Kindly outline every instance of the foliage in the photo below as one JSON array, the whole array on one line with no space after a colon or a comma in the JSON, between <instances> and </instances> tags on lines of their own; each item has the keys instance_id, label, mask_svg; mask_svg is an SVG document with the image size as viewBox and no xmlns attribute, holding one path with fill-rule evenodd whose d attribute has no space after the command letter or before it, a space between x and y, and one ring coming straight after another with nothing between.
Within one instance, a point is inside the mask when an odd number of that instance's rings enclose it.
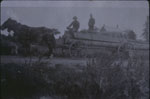
<instances>
[{"instance_id":1,"label":"foliage","mask_svg":"<svg viewBox=\"0 0 150 99\"><path fill-rule=\"evenodd\" d=\"M143 33L142 36L146 39L144 40L149 41L149 17L147 15L147 19L144 25L145 28L143 29Z\"/></svg>"},{"instance_id":2,"label":"foliage","mask_svg":"<svg viewBox=\"0 0 150 99\"><path fill-rule=\"evenodd\" d=\"M8 99L12 97L14 97L16 99L24 99L22 98L29 96L27 97L37 94L43 90L44 90L45 86L45 83L42 77L40 77L38 72L33 72L35 71L30 70L30 68L25 66L22 66L12 63L8 64L5 64L1 65L1 93L2 99Z\"/></svg>"},{"instance_id":3,"label":"foliage","mask_svg":"<svg viewBox=\"0 0 150 99\"><path fill-rule=\"evenodd\" d=\"M0 4L2 1L4 0L0 0Z\"/></svg>"},{"instance_id":4,"label":"foliage","mask_svg":"<svg viewBox=\"0 0 150 99\"><path fill-rule=\"evenodd\" d=\"M136 40L136 36L135 32L131 30L132 31L127 32L129 33L127 34L129 39Z\"/></svg>"},{"instance_id":5,"label":"foliage","mask_svg":"<svg viewBox=\"0 0 150 99\"><path fill-rule=\"evenodd\" d=\"M12 51L11 50L15 47L15 43L12 41L14 41L13 37L9 35L7 36L6 36L2 34L0 34L1 38L0 37L1 43L0 42L1 50L0 48L1 55L8 55L12 54Z\"/></svg>"},{"instance_id":6,"label":"foliage","mask_svg":"<svg viewBox=\"0 0 150 99\"><path fill-rule=\"evenodd\" d=\"M56 97L51 99L142 99L140 98L145 97L148 99L148 95L149 89L148 91L149 73L148 64L146 64L139 59L134 58L134 59L129 58L128 60L124 60L122 61L117 57L104 54L99 54L93 58L89 58L87 62L87 68L80 65L74 65L68 66L60 64L48 64L44 62L36 62L31 65L24 65L20 66L16 64L6 64L1 66L2 70L1 78L2 84L1 83L2 89L2 97L7 98L8 96L16 98L17 97L24 99L25 97L33 99L32 97L48 96L53 97Z\"/></svg>"}]
</instances>

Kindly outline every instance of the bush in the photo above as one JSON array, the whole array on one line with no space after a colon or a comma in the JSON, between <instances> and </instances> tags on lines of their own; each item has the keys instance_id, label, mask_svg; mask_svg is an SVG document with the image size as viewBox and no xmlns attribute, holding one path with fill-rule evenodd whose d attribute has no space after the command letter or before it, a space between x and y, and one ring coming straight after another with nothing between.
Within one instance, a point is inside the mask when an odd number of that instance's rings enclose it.
<instances>
[{"instance_id":1,"label":"bush","mask_svg":"<svg viewBox=\"0 0 150 99\"><path fill-rule=\"evenodd\" d=\"M17 64L12 63L10 64L2 64L1 67L1 91L2 99L6 99L12 97L13 97L17 99L23 99L25 97L30 97L34 95L36 95L40 93L42 93L42 92L46 87L46 83L43 78L43 77L40 76L38 72L34 71L27 66L21 66Z\"/></svg>"},{"instance_id":2,"label":"bush","mask_svg":"<svg viewBox=\"0 0 150 99\"><path fill-rule=\"evenodd\" d=\"M108 56L110 55L100 54L93 58L91 62L89 58L89 61L87 67L83 68L77 67L79 68L71 68L67 66L60 64L56 64L54 67L53 64L49 64L42 62L38 62L34 63L30 66L28 65L6 64L2 64L1 67L1 84L2 98L6 99L12 97L20 99L24 99L25 97L29 99L29 97L32 99L36 99L41 96L47 96L54 97L54 99L130 99L128 98L135 99L141 99L139 98L144 97L148 98L148 94L149 90L147 90L148 88L149 77L148 72L149 74L148 67L148 66L142 62L138 60L134 62L130 59L121 61L117 58ZM70 66L72 67L74 67L74 65ZM141 69L141 66L145 66L143 67ZM117 61L115 64L113 63ZM127 62L126 66L125 62ZM32 97L36 97L36 98L32 98Z\"/></svg>"}]
</instances>

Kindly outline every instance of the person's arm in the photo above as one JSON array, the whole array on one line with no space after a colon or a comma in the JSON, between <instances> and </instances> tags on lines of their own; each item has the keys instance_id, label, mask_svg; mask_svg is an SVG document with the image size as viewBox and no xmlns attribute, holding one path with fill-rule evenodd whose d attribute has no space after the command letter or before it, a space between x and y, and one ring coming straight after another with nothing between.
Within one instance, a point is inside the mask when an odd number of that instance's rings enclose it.
<instances>
[{"instance_id":1,"label":"person's arm","mask_svg":"<svg viewBox=\"0 0 150 99\"><path fill-rule=\"evenodd\" d=\"M73 25L73 21L68 27L69 28Z\"/></svg>"}]
</instances>

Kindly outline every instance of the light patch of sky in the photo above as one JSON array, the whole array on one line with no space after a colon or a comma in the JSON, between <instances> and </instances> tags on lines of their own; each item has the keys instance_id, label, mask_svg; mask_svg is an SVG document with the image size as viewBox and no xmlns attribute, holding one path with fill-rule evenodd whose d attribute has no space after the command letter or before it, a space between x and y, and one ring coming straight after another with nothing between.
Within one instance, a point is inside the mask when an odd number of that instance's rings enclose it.
<instances>
[{"instance_id":1,"label":"light patch of sky","mask_svg":"<svg viewBox=\"0 0 150 99\"><path fill-rule=\"evenodd\" d=\"M118 8L123 7L146 7L147 9L148 5L148 2L146 1L4 1L1 6L4 7L120 7Z\"/></svg>"},{"instance_id":2,"label":"light patch of sky","mask_svg":"<svg viewBox=\"0 0 150 99\"><path fill-rule=\"evenodd\" d=\"M71 23L72 19L73 16L77 16L80 23L80 29L85 29L89 28L87 24L89 19L89 14L92 13L96 21L96 25L99 29L104 24L115 28L118 23L120 29L131 29L135 31L139 38L143 31L144 25L146 18L149 14L148 2L146 1L91 1L93 2L87 1L11 1L3 1L1 5L1 24L10 17L11 17L16 20L23 24L36 27L43 26L45 26L49 28L57 28L61 33L62 36L64 32L64 31L69 24Z\"/></svg>"}]
</instances>

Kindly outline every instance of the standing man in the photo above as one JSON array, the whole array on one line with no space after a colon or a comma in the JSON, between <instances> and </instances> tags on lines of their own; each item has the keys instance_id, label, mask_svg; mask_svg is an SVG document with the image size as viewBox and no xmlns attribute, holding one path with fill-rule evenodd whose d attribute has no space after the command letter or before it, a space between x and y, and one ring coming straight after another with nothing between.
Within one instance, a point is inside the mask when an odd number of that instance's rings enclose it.
<instances>
[{"instance_id":1,"label":"standing man","mask_svg":"<svg viewBox=\"0 0 150 99\"><path fill-rule=\"evenodd\" d=\"M92 15L93 14L90 14L90 18L88 24L90 32L92 30L94 30L95 20Z\"/></svg>"},{"instance_id":2,"label":"standing man","mask_svg":"<svg viewBox=\"0 0 150 99\"><path fill-rule=\"evenodd\" d=\"M77 20L77 17L75 15L73 18L74 21L67 27L67 29L72 29L74 31L72 32L77 32L80 26L80 24ZM71 27L72 27L73 28L71 28Z\"/></svg>"}]
</instances>

